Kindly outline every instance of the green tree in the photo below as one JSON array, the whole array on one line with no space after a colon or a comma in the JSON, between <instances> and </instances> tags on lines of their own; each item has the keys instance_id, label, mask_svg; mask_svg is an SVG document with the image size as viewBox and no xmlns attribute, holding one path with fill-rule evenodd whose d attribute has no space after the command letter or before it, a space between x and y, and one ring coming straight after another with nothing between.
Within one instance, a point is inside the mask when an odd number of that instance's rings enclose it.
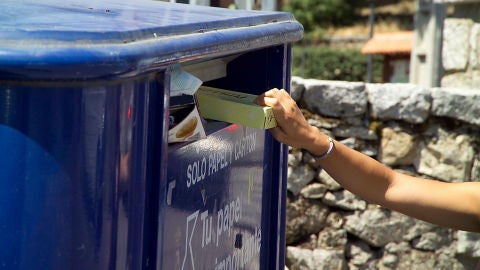
<instances>
[{"instance_id":1,"label":"green tree","mask_svg":"<svg viewBox=\"0 0 480 270\"><path fill-rule=\"evenodd\" d=\"M332 25L347 25L352 23L355 16L355 10L364 0L355 1L343 0L291 0L284 6L284 10L293 13L296 19L304 26L305 32L315 31L320 28Z\"/></svg>"}]
</instances>

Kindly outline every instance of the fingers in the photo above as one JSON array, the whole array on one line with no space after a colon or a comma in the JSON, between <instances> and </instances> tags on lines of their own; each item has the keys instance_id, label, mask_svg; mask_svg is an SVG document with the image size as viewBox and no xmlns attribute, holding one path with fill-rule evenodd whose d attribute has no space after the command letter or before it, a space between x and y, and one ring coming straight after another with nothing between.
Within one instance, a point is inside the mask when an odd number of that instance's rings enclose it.
<instances>
[{"instance_id":1,"label":"fingers","mask_svg":"<svg viewBox=\"0 0 480 270\"><path fill-rule=\"evenodd\" d=\"M283 131L281 127L278 126L270 129L269 130L270 132L275 139L282 143L286 143L286 139L285 141L286 135L284 131Z\"/></svg>"},{"instance_id":2,"label":"fingers","mask_svg":"<svg viewBox=\"0 0 480 270\"><path fill-rule=\"evenodd\" d=\"M265 92L264 95L268 97L276 97L278 98L282 96L289 96L289 95L284 89L280 89L274 88Z\"/></svg>"},{"instance_id":3,"label":"fingers","mask_svg":"<svg viewBox=\"0 0 480 270\"><path fill-rule=\"evenodd\" d=\"M265 93L262 94L256 97L257 98L253 101L258 105L263 106L266 106L264 99L266 98Z\"/></svg>"},{"instance_id":4,"label":"fingers","mask_svg":"<svg viewBox=\"0 0 480 270\"><path fill-rule=\"evenodd\" d=\"M270 106L272 107L276 105L278 101L278 103L282 103L282 100L289 99L290 99L290 95L283 89L280 90L276 88L274 88L265 92L257 97L255 101L258 105L266 106Z\"/></svg>"},{"instance_id":5,"label":"fingers","mask_svg":"<svg viewBox=\"0 0 480 270\"><path fill-rule=\"evenodd\" d=\"M280 104L277 98L269 97L263 97L263 99L261 99L261 103L263 103L264 104L260 104L266 106L274 107Z\"/></svg>"},{"instance_id":6,"label":"fingers","mask_svg":"<svg viewBox=\"0 0 480 270\"><path fill-rule=\"evenodd\" d=\"M270 131L273 137L280 142L295 147L305 147L307 142L311 141L311 127L306 120L297 104L291 97L288 92L282 89L273 88L265 92L256 98L256 103L263 106L270 106L273 110L277 123L277 127L270 129Z\"/></svg>"},{"instance_id":7,"label":"fingers","mask_svg":"<svg viewBox=\"0 0 480 270\"><path fill-rule=\"evenodd\" d=\"M286 120L294 109L291 108L296 108L296 104L290 96L284 89L280 90L276 88L269 90L257 97L255 102L260 105L264 106L268 106L272 108L276 119L278 124L282 125Z\"/></svg>"}]
</instances>

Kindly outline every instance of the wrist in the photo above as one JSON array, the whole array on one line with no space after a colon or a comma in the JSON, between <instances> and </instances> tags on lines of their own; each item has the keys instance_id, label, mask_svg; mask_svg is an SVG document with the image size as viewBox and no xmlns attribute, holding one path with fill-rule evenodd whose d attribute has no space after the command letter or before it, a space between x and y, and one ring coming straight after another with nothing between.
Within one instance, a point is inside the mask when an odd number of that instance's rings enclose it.
<instances>
[{"instance_id":1,"label":"wrist","mask_svg":"<svg viewBox=\"0 0 480 270\"><path fill-rule=\"evenodd\" d=\"M304 148L307 152L314 157L314 158L319 159L323 158L329 155L333 150L334 146L334 142L332 138L323 133L315 127L315 132L310 133L313 135L311 142L308 146Z\"/></svg>"},{"instance_id":2,"label":"wrist","mask_svg":"<svg viewBox=\"0 0 480 270\"><path fill-rule=\"evenodd\" d=\"M334 140L330 137L329 136L327 140L329 144L329 145L328 149L324 152L320 154L319 155L315 154L309 152L310 154L314 159L314 160L318 162L318 161L327 157L331 154L335 147Z\"/></svg>"}]
</instances>

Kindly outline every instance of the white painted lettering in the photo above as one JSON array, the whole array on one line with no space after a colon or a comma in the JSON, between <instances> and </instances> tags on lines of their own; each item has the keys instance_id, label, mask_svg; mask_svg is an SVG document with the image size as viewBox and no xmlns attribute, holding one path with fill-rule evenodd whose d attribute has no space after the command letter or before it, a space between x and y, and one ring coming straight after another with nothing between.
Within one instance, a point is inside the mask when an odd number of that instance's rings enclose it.
<instances>
[{"instance_id":1,"label":"white painted lettering","mask_svg":"<svg viewBox=\"0 0 480 270\"><path fill-rule=\"evenodd\" d=\"M232 152L230 148L226 148L221 150L209 153L208 158L208 175L211 175L217 172L222 169L227 168L231 161L231 152ZM230 161L229 163L228 159L230 155Z\"/></svg>"},{"instance_id":2,"label":"white painted lettering","mask_svg":"<svg viewBox=\"0 0 480 270\"><path fill-rule=\"evenodd\" d=\"M198 216L199 212L198 210L195 212L187 217L185 233L185 253L181 269L183 270L187 261L188 254L190 254L191 269L195 269L193 252L191 242L194 234L196 223ZM192 221L194 223L193 224L189 230L189 225Z\"/></svg>"},{"instance_id":3,"label":"white painted lettering","mask_svg":"<svg viewBox=\"0 0 480 270\"><path fill-rule=\"evenodd\" d=\"M188 188L205 179L207 172L207 161L205 157L204 156L201 160L195 161L187 166L187 179L186 183Z\"/></svg>"},{"instance_id":4,"label":"white painted lettering","mask_svg":"<svg viewBox=\"0 0 480 270\"><path fill-rule=\"evenodd\" d=\"M235 160L237 160L246 156L254 151L256 147L256 133L251 133L240 139L235 142L234 147L234 156Z\"/></svg>"},{"instance_id":5,"label":"white painted lettering","mask_svg":"<svg viewBox=\"0 0 480 270\"><path fill-rule=\"evenodd\" d=\"M241 218L242 214L240 199L238 196L235 200L228 203L222 208L217 212L217 218L216 237L217 235L216 241L216 245L219 245L221 235L228 232L228 236L231 234L231 230L234 224Z\"/></svg>"},{"instance_id":6,"label":"white painted lettering","mask_svg":"<svg viewBox=\"0 0 480 270\"><path fill-rule=\"evenodd\" d=\"M203 226L202 233L202 248L203 248L211 243L212 229L212 217L208 216L208 209L200 214Z\"/></svg>"},{"instance_id":7,"label":"white painted lettering","mask_svg":"<svg viewBox=\"0 0 480 270\"><path fill-rule=\"evenodd\" d=\"M256 226L254 234L246 236L244 246L240 249L236 249L231 253L227 255L219 261L215 258L215 265L214 270L234 270L243 269L255 258L260 254L261 246L261 229Z\"/></svg>"}]
</instances>

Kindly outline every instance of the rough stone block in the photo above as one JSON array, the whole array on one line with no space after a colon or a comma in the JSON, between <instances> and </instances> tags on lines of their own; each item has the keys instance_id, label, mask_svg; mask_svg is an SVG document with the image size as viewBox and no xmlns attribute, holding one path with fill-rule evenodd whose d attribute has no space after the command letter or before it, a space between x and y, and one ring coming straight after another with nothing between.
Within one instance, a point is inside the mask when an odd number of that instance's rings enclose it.
<instances>
[{"instance_id":1,"label":"rough stone block","mask_svg":"<svg viewBox=\"0 0 480 270\"><path fill-rule=\"evenodd\" d=\"M420 152L415 161L414 165L419 173L431 176L435 178L451 182L460 182L468 180L471 170L474 156L474 152L472 142L472 138L465 134L457 134L449 133L439 127L434 130L436 134L419 145Z\"/></svg>"},{"instance_id":2,"label":"rough stone block","mask_svg":"<svg viewBox=\"0 0 480 270\"><path fill-rule=\"evenodd\" d=\"M304 80L305 87L305 91L303 98L308 110L312 112L331 117L344 117L360 115L365 113L367 108L367 96L365 90L365 84L360 82L330 81L326 81L311 79Z\"/></svg>"},{"instance_id":3,"label":"rough stone block","mask_svg":"<svg viewBox=\"0 0 480 270\"><path fill-rule=\"evenodd\" d=\"M444 116L465 121L472 124L480 125L480 89L458 89L436 88L431 89L432 103L432 114L436 116Z\"/></svg>"},{"instance_id":4,"label":"rough stone block","mask_svg":"<svg viewBox=\"0 0 480 270\"><path fill-rule=\"evenodd\" d=\"M444 21L443 38L442 59L443 67L446 71L461 70L465 70L467 66L470 55L470 46L469 46L471 30L473 25L473 20L467 19L449 18Z\"/></svg>"},{"instance_id":5,"label":"rough stone block","mask_svg":"<svg viewBox=\"0 0 480 270\"><path fill-rule=\"evenodd\" d=\"M289 246L287 248L287 252L286 256L287 264L293 269L314 270L328 270L332 269L345 270L347 269L347 265L343 251L339 250L313 249L313 251L309 249L305 249Z\"/></svg>"},{"instance_id":6,"label":"rough stone block","mask_svg":"<svg viewBox=\"0 0 480 270\"><path fill-rule=\"evenodd\" d=\"M297 102L301 100L303 94L305 89L304 80L303 78L295 76L292 76L291 80L291 84L290 93L291 97Z\"/></svg>"},{"instance_id":7,"label":"rough stone block","mask_svg":"<svg viewBox=\"0 0 480 270\"><path fill-rule=\"evenodd\" d=\"M380 208L375 209L368 209L361 213L357 213L346 217L345 229L350 233L356 236L362 240L375 247L381 247L390 242L399 242L412 224L413 226L413 219L399 213Z\"/></svg>"},{"instance_id":8,"label":"rough stone block","mask_svg":"<svg viewBox=\"0 0 480 270\"><path fill-rule=\"evenodd\" d=\"M383 163L391 166L400 165L410 165L414 162L416 155L416 151L418 144L416 137L404 131L386 127L382 131L381 145L378 156L378 160Z\"/></svg>"},{"instance_id":9,"label":"rough stone block","mask_svg":"<svg viewBox=\"0 0 480 270\"><path fill-rule=\"evenodd\" d=\"M287 174L287 189L296 195L300 193L301 189L313 180L315 176L315 170L313 170L310 166L306 165L299 165L301 166L293 167L288 167Z\"/></svg>"},{"instance_id":10,"label":"rough stone block","mask_svg":"<svg viewBox=\"0 0 480 270\"><path fill-rule=\"evenodd\" d=\"M431 104L430 92L426 88L411 84L398 84L388 83L386 84L367 84L366 89L368 94L368 98L371 105L371 113L373 118L388 120L391 119L403 120L410 123L423 123L428 116Z\"/></svg>"},{"instance_id":11,"label":"rough stone block","mask_svg":"<svg viewBox=\"0 0 480 270\"><path fill-rule=\"evenodd\" d=\"M470 64L472 69L476 70L480 69L480 23L475 23L477 24L474 24L471 31L470 40L470 49L471 47L470 56Z\"/></svg>"},{"instance_id":12,"label":"rough stone block","mask_svg":"<svg viewBox=\"0 0 480 270\"><path fill-rule=\"evenodd\" d=\"M442 88L461 89L473 89L474 87L473 80L473 76L472 72L457 72L449 74L448 74L442 77L441 82L441 86Z\"/></svg>"},{"instance_id":13,"label":"rough stone block","mask_svg":"<svg viewBox=\"0 0 480 270\"><path fill-rule=\"evenodd\" d=\"M470 232L460 231L456 233L458 238L457 245L457 253L462 254L466 254L472 257L476 258L480 258L480 234Z\"/></svg>"},{"instance_id":14,"label":"rough stone block","mask_svg":"<svg viewBox=\"0 0 480 270\"><path fill-rule=\"evenodd\" d=\"M287 203L286 214L287 218L286 227L286 243L288 244L296 242L307 237L312 234L317 234L324 228L327 216L329 212L328 208L322 204L314 203L314 200L303 199L300 195L295 201L288 200Z\"/></svg>"}]
</instances>

